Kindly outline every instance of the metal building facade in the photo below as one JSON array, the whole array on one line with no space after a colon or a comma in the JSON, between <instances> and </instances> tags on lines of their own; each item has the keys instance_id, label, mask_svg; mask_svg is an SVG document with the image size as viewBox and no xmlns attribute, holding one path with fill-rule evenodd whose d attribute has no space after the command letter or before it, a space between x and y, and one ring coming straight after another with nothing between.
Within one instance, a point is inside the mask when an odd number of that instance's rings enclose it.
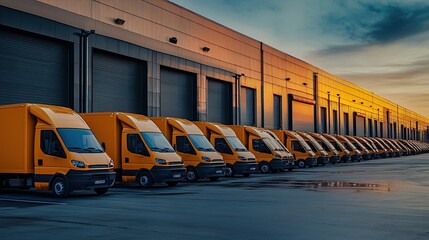
<instances>
[{"instance_id":1,"label":"metal building facade","mask_svg":"<svg viewBox=\"0 0 429 240\"><path fill-rule=\"evenodd\" d=\"M89 112L109 109L142 113L150 116L173 115L201 121L211 120L238 124L243 123L269 128L277 128L346 134L367 135L424 140L428 137L428 119L345 80L339 78L314 66L167 1L150 0L136 1L129 0L119 1L52 1L48 0L32 1L1 0L0 21L2 35L4 30L16 32L22 37L34 40L37 46L29 54L34 54L47 42L61 49L56 61L60 66L51 66L58 72L51 75L57 77L57 88L48 91L54 100L40 98L24 89L11 97L12 90L2 90L0 105L18 101L36 101L69 106L80 112ZM30 71L14 70L8 73L0 72L0 84L12 86L9 74L17 77L12 80L22 84L30 83ZM12 49L3 41L14 40L10 35L1 40L0 49ZM39 84L52 85L48 79L38 78ZM117 17L126 21L122 26L115 23ZM116 102L109 102L108 96L115 96ZM169 103L178 98L176 108ZM31 96L27 99L18 97L19 94ZM1 50L0 54L7 54L6 50ZM36 67L39 72L46 68Z\"/></svg>"}]
</instances>

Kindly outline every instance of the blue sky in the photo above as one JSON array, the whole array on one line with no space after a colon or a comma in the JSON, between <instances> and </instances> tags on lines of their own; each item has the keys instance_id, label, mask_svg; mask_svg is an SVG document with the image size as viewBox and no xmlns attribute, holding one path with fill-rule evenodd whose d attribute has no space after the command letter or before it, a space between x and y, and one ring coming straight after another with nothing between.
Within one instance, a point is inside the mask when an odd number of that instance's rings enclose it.
<instances>
[{"instance_id":1,"label":"blue sky","mask_svg":"<svg viewBox=\"0 0 429 240\"><path fill-rule=\"evenodd\" d=\"M294 56L367 89L400 105L415 111L425 116L429 116L429 1L421 0L384 1L354 0L170 0L173 2L206 17Z\"/></svg>"}]
</instances>

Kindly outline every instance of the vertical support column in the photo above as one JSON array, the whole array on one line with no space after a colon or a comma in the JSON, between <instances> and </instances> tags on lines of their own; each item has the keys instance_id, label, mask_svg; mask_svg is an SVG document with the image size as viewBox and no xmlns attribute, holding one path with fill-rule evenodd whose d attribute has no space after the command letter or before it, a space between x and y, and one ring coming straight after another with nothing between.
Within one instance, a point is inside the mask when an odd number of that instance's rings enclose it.
<instances>
[{"instance_id":1,"label":"vertical support column","mask_svg":"<svg viewBox=\"0 0 429 240\"><path fill-rule=\"evenodd\" d=\"M81 55L80 60L80 76L81 80L80 81L82 85L81 92L82 99L80 103L81 105L80 110L81 108L82 112L87 113L90 111L89 106L89 98L90 100L89 90L90 86L89 81L89 70L90 66L89 59L89 39L88 41L89 36L95 33L95 30L93 30L87 31L82 29L80 35L80 45L81 43L80 50Z\"/></svg>"},{"instance_id":2,"label":"vertical support column","mask_svg":"<svg viewBox=\"0 0 429 240\"><path fill-rule=\"evenodd\" d=\"M148 116L155 117L160 117L161 91L161 83L160 74L161 68L160 70L160 65L157 61L157 54L152 52L151 51L152 55L149 59L147 69L147 77L148 85L147 98L148 108L147 110Z\"/></svg>"},{"instance_id":3,"label":"vertical support column","mask_svg":"<svg viewBox=\"0 0 429 240\"><path fill-rule=\"evenodd\" d=\"M327 92L328 96L328 111L327 115L328 119L328 133L331 134L331 104L330 97L330 93L329 91Z\"/></svg>"},{"instance_id":4,"label":"vertical support column","mask_svg":"<svg viewBox=\"0 0 429 240\"><path fill-rule=\"evenodd\" d=\"M208 98L207 100L208 94L208 81L206 77L206 73L202 71L202 66L200 63L200 70L198 75L197 73L197 120L200 121L207 121L207 104Z\"/></svg>"},{"instance_id":5,"label":"vertical support column","mask_svg":"<svg viewBox=\"0 0 429 240\"><path fill-rule=\"evenodd\" d=\"M261 67L261 127L264 128L264 124L265 116L264 111L265 113L264 102L264 57L263 44L264 43L260 42L260 49Z\"/></svg>"},{"instance_id":6,"label":"vertical support column","mask_svg":"<svg viewBox=\"0 0 429 240\"><path fill-rule=\"evenodd\" d=\"M340 94L337 94L338 98L338 115L337 113L338 117L338 134L341 135L341 119L342 115L341 110L341 101L340 101L341 99Z\"/></svg>"},{"instance_id":7,"label":"vertical support column","mask_svg":"<svg viewBox=\"0 0 429 240\"><path fill-rule=\"evenodd\" d=\"M318 123L319 116L319 112L318 93L318 74L319 73L315 72L313 74L313 97L315 102L314 109L314 132L317 133L319 132L319 121Z\"/></svg>"}]
</instances>

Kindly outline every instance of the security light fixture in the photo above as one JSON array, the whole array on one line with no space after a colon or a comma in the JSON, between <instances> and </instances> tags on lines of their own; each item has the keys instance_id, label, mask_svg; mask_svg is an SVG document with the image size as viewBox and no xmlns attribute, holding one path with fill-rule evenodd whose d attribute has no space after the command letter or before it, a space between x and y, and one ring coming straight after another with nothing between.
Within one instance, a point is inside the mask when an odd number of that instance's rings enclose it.
<instances>
[{"instance_id":1,"label":"security light fixture","mask_svg":"<svg viewBox=\"0 0 429 240\"><path fill-rule=\"evenodd\" d=\"M352 102L356 102L355 98L354 100L353 98Z\"/></svg>"},{"instance_id":2,"label":"security light fixture","mask_svg":"<svg viewBox=\"0 0 429 240\"><path fill-rule=\"evenodd\" d=\"M335 94L339 97L340 97L340 94Z\"/></svg>"},{"instance_id":3,"label":"security light fixture","mask_svg":"<svg viewBox=\"0 0 429 240\"><path fill-rule=\"evenodd\" d=\"M115 24L119 25L123 25L125 22L125 20L120 18L116 18L114 21Z\"/></svg>"},{"instance_id":4,"label":"security light fixture","mask_svg":"<svg viewBox=\"0 0 429 240\"><path fill-rule=\"evenodd\" d=\"M169 40L170 43L177 44L178 40L176 37L170 37Z\"/></svg>"},{"instance_id":5,"label":"security light fixture","mask_svg":"<svg viewBox=\"0 0 429 240\"><path fill-rule=\"evenodd\" d=\"M305 82L301 84L305 85L303 86L307 86L307 83Z\"/></svg>"},{"instance_id":6,"label":"security light fixture","mask_svg":"<svg viewBox=\"0 0 429 240\"><path fill-rule=\"evenodd\" d=\"M285 79L286 81L290 81L292 79L290 77L286 77Z\"/></svg>"},{"instance_id":7,"label":"security light fixture","mask_svg":"<svg viewBox=\"0 0 429 240\"><path fill-rule=\"evenodd\" d=\"M210 48L205 46L204 48L203 46L202 50L205 52L209 52L210 50Z\"/></svg>"},{"instance_id":8,"label":"security light fixture","mask_svg":"<svg viewBox=\"0 0 429 240\"><path fill-rule=\"evenodd\" d=\"M364 104L364 102L360 102L360 104Z\"/></svg>"}]
</instances>

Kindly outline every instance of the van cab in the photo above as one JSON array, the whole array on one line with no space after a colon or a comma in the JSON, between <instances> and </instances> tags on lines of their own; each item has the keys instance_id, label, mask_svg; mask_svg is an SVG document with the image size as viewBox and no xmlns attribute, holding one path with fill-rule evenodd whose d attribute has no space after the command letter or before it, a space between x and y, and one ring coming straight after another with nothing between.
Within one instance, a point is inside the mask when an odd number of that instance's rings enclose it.
<instances>
[{"instance_id":1,"label":"van cab","mask_svg":"<svg viewBox=\"0 0 429 240\"><path fill-rule=\"evenodd\" d=\"M113 158L118 181L126 183L132 183L137 182L141 187L146 188L158 183L165 183L171 186L176 186L180 180L184 180L186 171L182 159L175 151L156 125L147 117L142 115L130 113L118 112L100 112L98 113L85 113L81 114L82 118L86 121L109 156Z\"/></svg>"},{"instance_id":2,"label":"van cab","mask_svg":"<svg viewBox=\"0 0 429 240\"><path fill-rule=\"evenodd\" d=\"M340 162L346 162L351 161L351 155L349 150L347 150L345 146L337 139L333 136L329 134L322 134L335 148L339 153L340 157Z\"/></svg>"},{"instance_id":3,"label":"van cab","mask_svg":"<svg viewBox=\"0 0 429 240\"><path fill-rule=\"evenodd\" d=\"M216 151L221 154L226 164L225 176L232 177L237 174L247 177L252 173L258 173L258 166L255 155L248 151L246 147L240 141L233 130L229 127L225 125L217 123L209 122L193 122L199 128L214 147Z\"/></svg>"},{"instance_id":4,"label":"van cab","mask_svg":"<svg viewBox=\"0 0 429 240\"><path fill-rule=\"evenodd\" d=\"M346 138L360 151L364 160L370 160L372 157L371 152L364 146L355 138L351 136L343 136Z\"/></svg>"},{"instance_id":5,"label":"van cab","mask_svg":"<svg viewBox=\"0 0 429 240\"><path fill-rule=\"evenodd\" d=\"M228 125L235 133L245 147L251 152L255 155L259 168L262 173L267 173L280 171L286 169L290 171L294 169L294 162L293 155L281 146L279 144L276 139L272 138L273 132L271 136L267 130L261 128L250 126Z\"/></svg>"},{"instance_id":6,"label":"van cab","mask_svg":"<svg viewBox=\"0 0 429 240\"><path fill-rule=\"evenodd\" d=\"M323 166L329 162L329 156L328 154L323 148L312 136L307 133L303 132L296 132L299 134L303 137L315 153L316 154L317 164L323 165Z\"/></svg>"},{"instance_id":7,"label":"van cab","mask_svg":"<svg viewBox=\"0 0 429 240\"><path fill-rule=\"evenodd\" d=\"M0 106L0 187L14 187L25 188L34 187L38 190L50 190L55 197L64 197L75 190L93 189L97 194L105 194L115 181L114 163L104 151L89 127L81 117L71 109L64 107L50 105L25 103Z\"/></svg>"},{"instance_id":8,"label":"van cab","mask_svg":"<svg viewBox=\"0 0 429 240\"><path fill-rule=\"evenodd\" d=\"M346 149L350 151L351 155L351 161L356 161L360 162L363 159L361 151L358 150L355 145L354 145L345 137L344 136L335 134L336 135L332 135L343 144L346 148Z\"/></svg>"},{"instance_id":9,"label":"van cab","mask_svg":"<svg viewBox=\"0 0 429 240\"><path fill-rule=\"evenodd\" d=\"M307 166L316 166L317 162L316 155L311 148L303 138L297 133L293 131L287 130L272 130L280 140L292 153L294 157L295 161L295 165L300 168L303 168Z\"/></svg>"},{"instance_id":10,"label":"van cab","mask_svg":"<svg viewBox=\"0 0 429 240\"><path fill-rule=\"evenodd\" d=\"M314 138L317 140L317 141L328 154L329 156L329 160L331 164L335 164L339 162L340 161L340 157L339 153L335 148L322 134L316 133L307 133L309 134Z\"/></svg>"}]
</instances>

